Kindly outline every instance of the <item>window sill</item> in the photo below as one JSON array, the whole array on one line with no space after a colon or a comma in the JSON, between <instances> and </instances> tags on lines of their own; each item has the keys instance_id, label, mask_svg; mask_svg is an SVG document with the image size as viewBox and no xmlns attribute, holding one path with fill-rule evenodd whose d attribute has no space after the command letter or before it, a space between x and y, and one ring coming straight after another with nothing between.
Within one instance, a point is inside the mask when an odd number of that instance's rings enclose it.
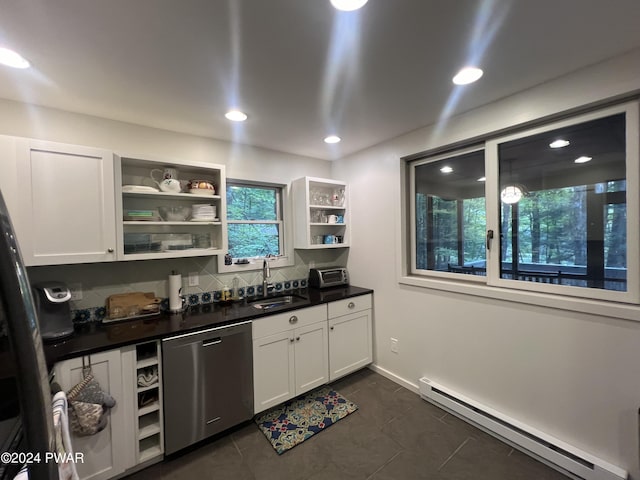
<instances>
[{"instance_id":1,"label":"window sill","mask_svg":"<svg viewBox=\"0 0 640 480\"><path fill-rule=\"evenodd\" d=\"M497 287L471 282L426 278L415 276L400 276L398 280L399 284L419 287L487 298L504 301L520 303L608 317L636 321L640 321L640 306L636 305L555 295L544 294Z\"/></svg>"},{"instance_id":2,"label":"window sill","mask_svg":"<svg viewBox=\"0 0 640 480\"><path fill-rule=\"evenodd\" d=\"M218 273L237 273L247 271L252 271L261 270L263 266L263 258L250 259L250 263L246 264L240 264L224 265L224 261L223 258L219 260ZM276 268L292 266L294 265L293 255L288 256L284 256L269 259L269 268Z\"/></svg>"}]
</instances>

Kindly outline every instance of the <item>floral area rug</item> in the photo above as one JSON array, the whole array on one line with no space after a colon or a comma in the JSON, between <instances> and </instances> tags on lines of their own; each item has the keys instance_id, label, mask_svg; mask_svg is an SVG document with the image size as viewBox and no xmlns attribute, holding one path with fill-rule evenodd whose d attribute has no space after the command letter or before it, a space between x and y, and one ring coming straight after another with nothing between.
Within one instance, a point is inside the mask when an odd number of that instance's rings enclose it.
<instances>
[{"instance_id":1,"label":"floral area rug","mask_svg":"<svg viewBox=\"0 0 640 480\"><path fill-rule=\"evenodd\" d=\"M277 453L281 454L299 444L357 410L357 406L329 387L323 387L266 411L255 418L255 422L273 446Z\"/></svg>"}]
</instances>

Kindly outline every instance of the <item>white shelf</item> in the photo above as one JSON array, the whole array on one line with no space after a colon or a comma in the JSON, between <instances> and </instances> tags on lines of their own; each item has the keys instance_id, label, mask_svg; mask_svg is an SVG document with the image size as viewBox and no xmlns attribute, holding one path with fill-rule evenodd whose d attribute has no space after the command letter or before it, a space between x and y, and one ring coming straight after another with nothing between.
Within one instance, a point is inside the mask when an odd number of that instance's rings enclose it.
<instances>
[{"instance_id":1,"label":"white shelf","mask_svg":"<svg viewBox=\"0 0 640 480\"><path fill-rule=\"evenodd\" d=\"M155 457L162 455L163 451L160 445L154 445L144 449L140 451L139 463L143 463Z\"/></svg>"},{"instance_id":2,"label":"white shelf","mask_svg":"<svg viewBox=\"0 0 640 480\"><path fill-rule=\"evenodd\" d=\"M160 409L160 405L158 400L157 400L152 403L138 409L138 416L142 416L152 412L157 411Z\"/></svg>"},{"instance_id":3,"label":"white shelf","mask_svg":"<svg viewBox=\"0 0 640 480\"><path fill-rule=\"evenodd\" d=\"M346 226L346 223L334 223L318 222L314 222L309 224L311 226L319 226L324 227L328 226L333 227L342 227Z\"/></svg>"},{"instance_id":4,"label":"white shelf","mask_svg":"<svg viewBox=\"0 0 640 480\"><path fill-rule=\"evenodd\" d=\"M158 192L122 192L122 195L128 197L158 197L180 199L199 200L197 201L208 200L218 200L222 197L219 195L202 195L187 193L180 193Z\"/></svg>"},{"instance_id":5,"label":"white shelf","mask_svg":"<svg viewBox=\"0 0 640 480\"><path fill-rule=\"evenodd\" d=\"M149 437L160 433L160 427L159 423L156 418L156 421L139 427L138 432L138 440L143 440Z\"/></svg>"},{"instance_id":6,"label":"white shelf","mask_svg":"<svg viewBox=\"0 0 640 480\"><path fill-rule=\"evenodd\" d=\"M151 259L166 258L187 257L202 256L213 255L221 252L221 250L216 248L206 249L190 248L192 249L164 251L158 252L141 253L125 254L126 259L131 260L138 260Z\"/></svg>"},{"instance_id":7,"label":"white shelf","mask_svg":"<svg viewBox=\"0 0 640 480\"><path fill-rule=\"evenodd\" d=\"M309 208L312 209L331 210L344 210L347 208L344 206L337 206L319 205L309 205Z\"/></svg>"},{"instance_id":8,"label":"white shelf","mask_svg":"<svg viewBox=\"0 0 640 480\"><path fill-rule=\"evenodd\" d=\"M159 364L158 363L158 359L155 355L154 357L144 358L146 359L137 360L136 367L136 369L140 369L145 368Z\"/></svg>"},{"instance_id":9,"label":"white shelf","mask_svg":"<svg viewBox=\"0 0 640 480\"><path fill-rule=\"evenodd\" d=\"M206 222L198 221L122 221L123 225L130 226L174 226L178 225L187 226L193 226L220 225L223 223L219 221L204 221Z\"/></svg>"},{"instance_id":10,"label":"white shelf","mask_svg":"<svg viewBox=\"0 0 640 480\"><path fill-rule=\"evenodd\" d=\"M140 393L154 389L159 387L159 384L157 383L154 384L146 387L142 387L138 386L137 389L137 393Z\"/></svg>"}]
</instances>

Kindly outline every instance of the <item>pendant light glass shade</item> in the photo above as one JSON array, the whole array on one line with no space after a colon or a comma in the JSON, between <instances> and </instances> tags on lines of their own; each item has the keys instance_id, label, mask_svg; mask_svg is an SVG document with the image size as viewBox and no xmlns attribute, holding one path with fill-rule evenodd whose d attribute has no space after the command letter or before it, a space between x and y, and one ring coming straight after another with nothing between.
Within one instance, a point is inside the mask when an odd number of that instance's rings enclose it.
<instances>
[{"instance_id":1,"label":"pendant light glass shade","mask_svg":"<svg viewBox=\"0 0 640 480\"><path fill-rule=\"evenodd\" d=\"M506 204L514 204L520 201L523 195L522 189L517 186L513 185L509 185L504 188L501 192L501 201Z\"/></svg>"}]
</instances>

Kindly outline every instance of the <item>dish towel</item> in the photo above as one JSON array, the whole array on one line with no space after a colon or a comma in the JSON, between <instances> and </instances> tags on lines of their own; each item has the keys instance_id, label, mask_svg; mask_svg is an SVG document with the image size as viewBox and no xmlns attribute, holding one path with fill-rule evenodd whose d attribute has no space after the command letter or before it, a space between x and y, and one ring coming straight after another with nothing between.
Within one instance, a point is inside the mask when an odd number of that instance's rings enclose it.
<instances>
[{"instance_id":1,"label":"dish towel","mask_svg":"<svg viewBox=\"0 0 640 480\"><path fill-rule=\"evenodd\" d=\"M139 387L147 387L156 384L158 381L158 372L157 367L154 366L146 369L139 373L137 377L137 383Z\"/></svg>"},{"instance_id":2,"label":"dish towel","mask_svg":"<svg viewBox=\"0 0 640 480\"><path fill-rule=\"evenodd\" d=\"M69 427L67 397L64 391L58 391L54 396L52 400L53 422L55 438L55 452L60 455L60 458L69 457L73 455L72 447L70 438ZM74 462L60 462L58 465L58 475L60 480L79 480ZM23 467L14 478L14 480L29 480L29 474L26 464Z\"/></svg>"},{"instance_id":3,"label":"dish towel","mask_svg":"<svg viewBox=\"0 0 640 480\"><path fill-rule=\"evenodd\" d=\"M57 392L52 400L54 429L55 435L55 447L57 453L62 454L60 458L71 457L73 454L69 430L68 407L67 397L64 391ZM74 462L69 462L63 461L58 463L58 472L60 480L77 480L79 479Z\"/></svg>"}]
</instances>

